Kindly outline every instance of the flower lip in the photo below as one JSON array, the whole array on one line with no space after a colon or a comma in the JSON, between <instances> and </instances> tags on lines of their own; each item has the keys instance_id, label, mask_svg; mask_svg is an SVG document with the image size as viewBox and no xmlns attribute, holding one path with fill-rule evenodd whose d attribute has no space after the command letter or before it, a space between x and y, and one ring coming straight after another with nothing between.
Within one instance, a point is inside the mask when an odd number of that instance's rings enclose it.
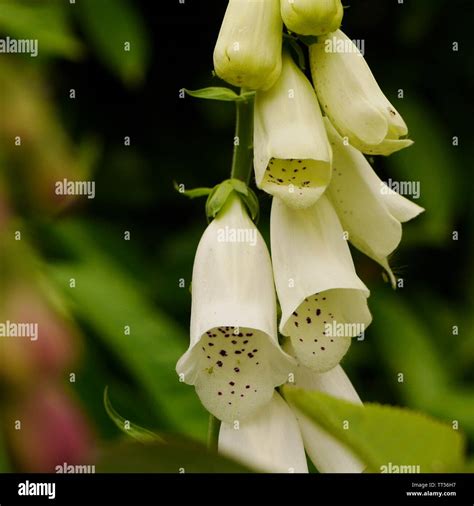
<instances>
[{"instance_id":1,"label":"flower lip","mask_svg":"<svg viewBox=\"0 0 474 506\"><path fill-rule=\"evenodd\" d=\"M333 289L317 293L304 299L287 320L281 319L282 335L290 336L292 344L299 362L317 372L325 372L336 366L347 352L351 344L352 338L364 333L366 326L371 322L366 310L366 295L359 290L343 289ZM352 311L354 315L345 309L348 304L358 307L357 311ZM358 322L353 319L361 315L365 318L363 322Z\"/></svg>"},{"instance_id":2,"label":"flower lip","mask_svg":"<svg viewBox=\"0 0 474 506\"><path fill-rule=\"evenodd\" d=\"M284 159L272 158L269 162L261 184L261 188L272 195L277 196L289 204L295 207L306 207L308 202L314 202L322 195L330 181L331 176L331 172L327 162L311 159Z\"/></svg>"},{"instance_id":3,"label":"flower lip","mask_svg":"<svg viewBox=\"0 0 474 506\"><path fill-rule=\"evenodd\" d=\"M252 328L228 326L219 326L206 331L196 344L179 360L177 367L178 373L184 374L184 383L196 385L196 392L208 411L220 419L229 422L247 419L262 406L270 401L274 388L287 381L289 371L294 370L294 359L282 351L276 342L263 332Z\"/></svg>"}]
</instances>

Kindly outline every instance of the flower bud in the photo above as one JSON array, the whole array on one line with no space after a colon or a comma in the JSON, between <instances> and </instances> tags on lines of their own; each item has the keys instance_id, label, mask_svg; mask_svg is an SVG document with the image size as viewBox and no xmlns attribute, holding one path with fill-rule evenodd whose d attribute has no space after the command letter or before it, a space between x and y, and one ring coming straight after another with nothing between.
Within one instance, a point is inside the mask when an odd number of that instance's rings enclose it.
<instances>
[{"instance_id":1,"label":"flower bud","mask_svg":"<svg viewBox=\"0 0 474 506\"><path fill-rule=\"evenodd\" d=\"M214 67L218 76L229 83L239 87L254 89L268 89L274 84L281 71L282 25L280 14L279 0L229 0L227 8L214 51Z\"/></svg>"},{"instance_id":2,"label":"flower bud","mask_svg":"<svg viewBox=\"0 0 474 506\"><path fill-rule=\"evenodd\" d=\"M281 14L283 21L289 30L301 35L307 35L320 36L336 30L340 27L343 15L343 8L341 0L281 0Z\"/></svg>"},{"instance_id":3,"label":"flower bud","mask_svg":"<svg viewBox=\"0 0 474 506\"><path fill-rule=\"evenodd\" d=\"M257 186L271 195L277 196L293 208L303 208L313 205L320 197L329 183L331 175L331 150L324 127L321 111L314 91L309 81L295 63L289 54L284 52L282 72L276 84L269 90L256 93L254 120L254 165Z\"/></svg>"},{"instance_id":4,"label":"flower bud","mask_svg":"<svg viewBox=\"0 0 474 506\"><path fill-rule=\"evenodd\" d=\"M387 155L411 145L413 141L405 138L409 132L405 122L380 89L369 67L357 47L342 31L339 30L320 39L310 47L310 59L313 82L322 108L342 137L347 137L351 144L365 154Z\"/></svg>"}]
</instances>

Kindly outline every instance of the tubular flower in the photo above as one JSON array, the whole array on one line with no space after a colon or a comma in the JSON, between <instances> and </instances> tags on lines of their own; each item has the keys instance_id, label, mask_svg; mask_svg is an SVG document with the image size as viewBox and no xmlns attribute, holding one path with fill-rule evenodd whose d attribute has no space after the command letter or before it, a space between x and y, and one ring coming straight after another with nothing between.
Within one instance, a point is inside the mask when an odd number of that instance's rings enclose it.
<instances>
[{"instance_id":1,"label":"tubular flower","mask_svg":"<svg viewBox=\"0 0 474 506\"><path fill-rule=\"evenodd\" d=\"M366 466L346 447L296 409L294 409L303 438L305 450L318 471L324 473L362 473ZM295 385L310 391L320 391L329 395L357 404L362 404L361 400L341 366L337 366L327 372L320 374L315 373L302 365L298 365L295 374Z\"/></svg>"},{"instance_id":2,"label":"tubular flower","mask_svg":"<svg viewBox=\"0 0 474 506\"><path fill-rule=\"evenodd\" d=\"M393 191L379 179L364 156L356 149L349 145L345 145L343 140L327 119L325 123L333 151L333 175L331 184L328 189L328 194L337 212L343 227L349 234L349 239L354 246L384 267L387 271L394 286L396 280L389 266L387 258L396 248L400 243L402 235L402 228L401 223L409 221L425 210L424 209Z\"/></svg>"},{"instance_id":3,"label":"tubular flower","mask_svg":"<svg viewBox=\"0 0 474 506\"><path fill-rule=\"evenodd\" d=\"M193 269L190 347L177 363L177 371L183 381L196 387L197 394L208 411L223 421L242 420L252 415L256 410L270 401L274 387L285 382L293 365L293 359L284 353L278 345L276 322L276 304L270 257L264 241L253 223L247 215L240 200L233 195L206 230L198 246Z\"/></svg>"},{"instance_id":4,"label":"tubular flower","mask_svg":"<svg viewBox=\"0 0 474 506\"><path fill-rule=\"evenodd\" d=\"M357 276L344 233L335 211L326 196L322 196L314 207L303 210L294 210L285 205L281 200L274 198L271 214L271 241L275 280L282 313L279 331L285 336L290 336L298 362L318 372L324 372L337 365L350 346L352 337L360 334L371 323L371 316L367 305L368 289Z\"/></svg>"},{"instance_id":5,"label":"tubular flower","mask_svg":"<svg viewBox=\"0 0 474 506\"><path fill-rule=\"evenodd\" d=\"M281 13L283 21L290 31L303 35L311 35L318 36L333 32L340 27L343 15L343 8L341 0L281 0Z\"/></svg>"},{"instance_id":6,"label":"tubular flower","mask_svg":"<svg viewBox=\"0 0 474 506\"><path fill-rule=\"evenodd\" d=\"M312 77L317 94L324 111L340 134L348 139L353 146L366 154L387 155L411 145L412 141L405 138L409 132L403 119L382 92L362 55L355 44L341 31L337 31L320 38L310 48L310 58Z\"/></svg>"},{"instance_id":7,"label":"tubular flower","mask_svg":"<svg viewBox=\"0 0 474 506\"><path fill-rule=\"evenodd\" d=\"M304 208L314 204L322 194L330 181L331 171L331 151L317 98L311 85L302 72L293 61L289 54L284 53L282 73L274 87L267 91L256 93L254 124L254 163L257 186L266 192L279 197L292 207Z\"/></svg>"},{"instance_id":8,"label":"tubular flower","mask_svg":"<svg viewBox=\"0 0 474 506\"><path fill-rule=\"evenodd\" d=\"M214 65L217 75L224 80L236 86L252 89L268 89L275 83L281 71L282 23L280 13L279 0L229 0L227 8L214 51Z\"/></svg>"},{"instance_id":9,"label":"tubular flower","mask_svg":"<svg viewBox=\"0 0 474 506\"><path fill-rule=\"evenodd\" d=\"M249 419L237 425L233 424L222 423L219 435L219 451L237 459L255 469L269 472L286 473L290 472L301 473L307 473L308 471L301 433L295 416L290 408L276 391L269 404L257 412Z\"/></svg>"}]
</instances>

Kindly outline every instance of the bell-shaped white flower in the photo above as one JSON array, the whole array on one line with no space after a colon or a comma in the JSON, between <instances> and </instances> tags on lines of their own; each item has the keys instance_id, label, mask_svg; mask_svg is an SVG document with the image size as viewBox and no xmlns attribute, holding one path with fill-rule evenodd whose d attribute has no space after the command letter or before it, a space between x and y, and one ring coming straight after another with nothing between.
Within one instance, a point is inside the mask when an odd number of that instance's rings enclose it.
<instances>
[{"instance_id":1,"label":"bell-shaped white flower","mask_svg":"<svg viewBox=\"0 0 474 506\"><path fill-rule=\"evenodd\" d=\"M276 302L270 257L265 242L248 216L239 198L233 195L204 233L197 250L193 269L190 347L177 363L177 371L182 381L195 386L197 394L208 411L223 421L242 420L252 415L256 410L270 401L274 387L285 382L295 362L279 348L276 325Z\"/></svg>"},{"instance_id":2,"label":"bell-shaped white flower","mask_svg":"<svg viewBox=\"0 0 474 506\"><path fill-rule=\"evenodd\" d=\"M368 289L357 276L346 239L335 210L324 194L313 207L297 211L285 205L280 199L274 198L271 214L271 242L275 281L282 312L279 332L290 337L297 358L299 362L317 372L324 372L336 366L349 348L352 338L362 333L372 320L367 304Z\"/></svg>"},{"instance_id":3,"label":"bell-shaped white flower","mask_svg":"<svg viewBox=\"0 0 474 506\"><path fill-rule=\"evenodd\" d=\"M320 109L314 90L308 80L294 62L289 54L285 52L283 56L283 65L281 75L277 82L270 90L256 93L254 121L254 162L256 181L259 188L275 196L279 197L292 207L303 208L314 204L325 190L330 180L331 172L331 152Z\"/></svg>"},{"instance_id":4,"label":"bell-shaped white flower","mask_svg":"<svg viewBox=\"0 0 474 506\"><path fill-rule=\"evenodd\" d=\"M219 451L242 462L255 470L278 473L308 473L308 468L301 433L295 416L290 408L276 391L270 403L256 413L249 419L243 422L234 424L222 423L219 435Z\"/></svg>"},{"instance_id":5,"label":"bell-shaped white flower","mask_svg":"<svg viewBox=\"0 0 474 506\"><path fill-rule=\"evenodd\" d=\"M281 13L283 21L289 30L298 34L320 36L336 30L340 27L343 15L343 8L341 0L281 0Z\"/></svg>"},{"instance_id":6,"label":"bell-shaped white flower","mask_svg":"<svg viewBox=\"0 0 474 506\"><path fill-rule=\"evenodd\" d=\"M312 462L317 468L320 473L360 473L364 471L365 465L344 445L295 408L295 411L303 438L305 449ZM324 373L319 374L299 364L295 372L295 385L310 391L320 391L329 395L357 404L361 405L362 403L352 384L340 365Z\"/></svg>"},{"instance_id":7,"label":"bell-shaped white flower","mask_svg":"<svg viewBox=\"0 0 474 506\"><path fill-rule=\"evenodd\" d=\"M400 243L402 235L402 228L401 224L415 217L423 211L421 207L395 192L380 180L364 156L358 150L344 142L326 117L325 122L333 153L333 175L331 183L328 189L328 194L335 208L344 229L348 234L349 241L358 249L376 261L386 269L391 279L393 285L395 285L395 278L389 266L387 258L396 248Z\"/></svg>"},{"instance_id":8,"label":"bell-shaped white flower","mask_svg":"<svg viewBox=\"0 0 474 506\"><path fill-rule=\"evenodd\" d=\"M401 116L385 96L378 85L368 65L355 44L341 31L339 30L320 38L310 48L310 58L313 81L319 100L324 111L343 138L348 137L350 143L364 153L387 155L411 145L412 141L405 138L408 132L407 126Z\"/></svg>"},{"instance_id":9,"label":"bell-shaped white flower","mask_svg":"<svg viewBox=\"0 0 474 506\"><path fill-rule=\"evenodd\" d=\"M236 86L252 89L268 89L274 84L281 71L282 24L279 0L229 0L227 8L214 51L214 67L218 76L228 82Z\"/></svg>"}]
</instances>

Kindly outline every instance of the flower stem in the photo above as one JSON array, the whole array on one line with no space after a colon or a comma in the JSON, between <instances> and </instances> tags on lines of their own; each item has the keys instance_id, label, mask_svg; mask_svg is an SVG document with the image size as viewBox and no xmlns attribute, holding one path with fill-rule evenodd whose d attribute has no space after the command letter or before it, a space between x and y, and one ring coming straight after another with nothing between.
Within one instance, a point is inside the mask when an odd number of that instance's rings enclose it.
<instances>
[{"instance_id":1,"label":"flower stem","mask_svg":"<svg viewBox=\"0 0 474 506\"><path fill-rule=\"evenodd\" d=\"M207 446L209 450L213 451L217 451L218 447L218 439L221 421L211 414L209 416L208 430L207 441Z\"/></svg>"},{"instance_id":2,"label":"flower stem","mask_svg":"<svg viewBox=\"0 0 474 506\"><path fill-rule=\"evenodd\" d=\"M234 148L231 175L231 178L242 180L244 183L249 184L253 165L253 124L254 96L252 95L247 98L236 102L236 127L234 139ZM240 95L244 94L244 89L241 89Z\"/></svg>"}]
</instances>

